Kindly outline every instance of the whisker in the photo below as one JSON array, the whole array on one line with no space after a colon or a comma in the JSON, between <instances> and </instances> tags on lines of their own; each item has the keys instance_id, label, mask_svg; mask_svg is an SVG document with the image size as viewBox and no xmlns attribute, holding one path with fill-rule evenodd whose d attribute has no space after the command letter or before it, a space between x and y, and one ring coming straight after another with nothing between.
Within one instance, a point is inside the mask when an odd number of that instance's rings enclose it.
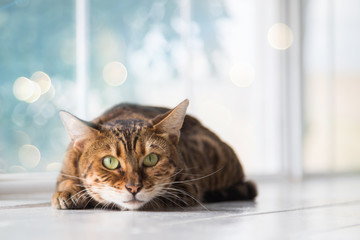
<instances>
[{"instance_id":1,"label":"whisker","mask_svg":"<svg viewBox=\"0 0 360 240\"><path fill-rule=\"evenodd\" d=\"M157 200L160 200L161 201L166 205L164 202L164 200L163 202L160 198L156 198L158 199L155 199L154 203L155 203L158 209L161 209L161 205L160 204Z\"/></svg>"},{"instance_id":2,"label":"whisker","mask_svg":"<svg viewBox=\"0 0 360 240\"><path fill-rule=\"evenodd\" d=\"M223 167L211 173L204 176L202 176L198 178L186 180L180 181L174 181L167 183L158 184L155 186L159 187L166 186L174 184L183 184L192 185L189 183L196 181L209 177L215 174L223 169Z\"/></svg>"},{"instance_id":3,"label":"whisker","mask_svg":"<svg viewBox=\"0 0 360 240\"><path fill-rule=\"evenodd\" d=\"M99 201L94 207L94 209L96 209L98 205L103 205L103 203L107 201L104 200L103 201Z\"/></svg>"},{"instance_id":4,"label":"whisker","mask_svg":"<svg viewBox=\"0 0 360 240\"><path fill-rule=\"evenodd\" d=\"M153 198L151 201L146 204L150 204L151 209L155 209L154 204L156 201L155 202Z\"/></svg>"},{"instance_id":5,"label":"whisker","mask_svg":"<svg viewBox=\"0 0 360 240\"><path fill-rule=\"evenodd\" d=\"M162 196L169 195L169 197L171 197L180 201L186 205L186 206L190 205L188 203L175 193L169 192L171 191L166 191L164 195Z\"/></svg>"},{"instance_id":6,"label":"whisker","mask_svg":"<svg viewBox=\"0 0 360 240\"><path fill-rule=\"evenodd\" d=\"M60 173L60 175L71 178L79 180L86 181L86 179L84 178L79 177L75 176L62 173ZM104 183L100 183L96 182L98 183L93 183L96 184L106 186L108 185ZM84 184L86 183L82 182L81 181L82 185L86 185ZM101 180L100 178L99 180Z\"/></svg>"},{"instance_id":7,"label":"whisker","mask_svg":"<svg viewBox=\"0 0 360 240\"><path fill-rule=\"evenodd\" d=\"M206 210L209 211L209 209L204 206L201 202L201 201L196 198L189 193L188 194L185 190L174 188L165 188L168 190L176 191L180 193L184 194L191 198L195 201L202 207Z\"/></svg>"},{"instance_id":8,"label":"whisker","mask_svg":"<svg viewBox=\"0 0 360 240\"><path fill-rule=\"evenodd\" d=\"M85 196L89 195L87 190L86 192L85 190L85 192L81 194L81 195L77 197L76 201L77 203L80 199L81 198Z\"/></svg>"},{"instance_id":9,"label":"whisker","mask_svg":"<svg viewBox=\"0 0 360 240\"><path fill-rule=\"evenodd\" d=\"M82 193L87 191L88 190L84 189L71 196L71 198L76 198L76 196Z\"/></svg>"},{"instance_id":10,"label":"whisker","mask_svg":"<svg viewBox=\"0 0 360 240\"><path fill-rule=\"evenodd\" d=\"M114 207L117 207L118 208L116 204L116 203L113 202L112 205L111 209L112 211Z\"/></svg>"},{"instance_id":11,"label":"whisker","mask_svg":"<svg viewBox=\"0 0 360 240\"><path fill-rule=\"evenodd\" d=\"M171 183L186 183L200 180L211 176L215 174L223 169L223 167L209 174L198 178L192 179L181 181L175 181Z\"/></svg>"},{"instance_id":12,"label":"whisker","mask_svg":"<svg viewBox=\"0 0 360 240\"><path fill-rule=\"evenodd\" d=\"M168 203L165 201L164 202L164 198L166 201L166 197L164 196L158 196L160 197L156 199L160 201L161 201L165 207L169 207ZM182 206L178 206L181 208L182 208Z\"/></svg>"},{"instance_id":13,"label":"whisker","mask_svg":"<svg viewBox=\"0 0 360 240\"><path fill-rule=\"evenodd\" d=\"M179 171L174 173L175 174L170 175L169 178L175 177L176 176L181 173L184 169L180 169Z\"/></svg>"},{"instance_id":14,"label":"whisker","mask_svg":"<svg viewBox=\"0 0 360 240\"><path fill-rule=\"evenodd\" d=\"M111 203L112 205L112 202L108 202L104 205L103 206L101 209L106 210L104 209L108 209L108 207Z\"/></svg>"},{"instance_id":15,"label":"whisker","mask_svg":"<svg viewBox=\"0 0 360 240\"><path fill-rule=\"evenodd\" d=\"M166 194L164 195L160 196L167 200L171 202L181 208L184 209L182 206L172 200L171 200L170 196L168 196L170 197L166 196Z\"/></svg>"},{"instance_id":16,"label":"whisker","mask_svg":"<svg viewBox=\"0 0 360 240\"><path fill-rule=\"evenodd\" d=\"M87 203L85 204L84 208L86 208L91 201L97 201L89 194L88 197L89 199ZM92 193L91 191L88 193ZM95 193L93 193L93 194L94 194Z\"/></svg>"}]
</instances>

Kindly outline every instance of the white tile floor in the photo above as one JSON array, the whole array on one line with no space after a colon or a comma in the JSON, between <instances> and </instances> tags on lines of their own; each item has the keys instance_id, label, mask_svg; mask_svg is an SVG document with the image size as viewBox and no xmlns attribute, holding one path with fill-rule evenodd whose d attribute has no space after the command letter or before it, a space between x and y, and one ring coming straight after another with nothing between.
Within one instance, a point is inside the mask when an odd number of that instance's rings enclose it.
<instances>
[{"instance_id":1,"label":"white tile floor","mask_svg":"<svg viewBox=\"0 0 360 240\"><path fill-rule=\"evenodd\" d=\"M156 212L144 212L97 210L76 210L59 211L51 208L49 202L50 194L14 195L0 195L0 239L95 239L180 239L283 239L360 239L360 175L353 176L330 178L313 178L300 183L292 183L280 180L258 180L260 196L255 203L247 202L231 202L205 205L207 209L197 208L178 211Z\"/></svg>"}]
</instances>

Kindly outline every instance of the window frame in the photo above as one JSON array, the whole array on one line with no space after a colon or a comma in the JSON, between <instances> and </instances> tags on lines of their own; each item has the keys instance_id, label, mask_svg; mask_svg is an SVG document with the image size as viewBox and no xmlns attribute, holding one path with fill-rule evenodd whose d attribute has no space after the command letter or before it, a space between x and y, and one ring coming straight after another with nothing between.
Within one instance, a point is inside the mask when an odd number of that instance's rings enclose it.
<instances>
[{"instance_id":1,"label":"window frame","mask_svg":"<svg viewBox=\"0 0 360 240\"><path fill-rule=\"evenodd\" d=\"M294 41L292 45L285 53L282 60L283 72L282 82L281 86L282 90L281 99L282 106L283 138L282 147L283 149L282 154L283 170L285 175L291 179L300 180L304 177L303 156L303 94L303 69L302 65L303 59L302 55L303 43L302 39L303 25L302 20L303 14L302 1L298 0L290 1L282 0L282 11L284 15L285 23L291 27L294 37Z\"/></svg>"}]
</instances>

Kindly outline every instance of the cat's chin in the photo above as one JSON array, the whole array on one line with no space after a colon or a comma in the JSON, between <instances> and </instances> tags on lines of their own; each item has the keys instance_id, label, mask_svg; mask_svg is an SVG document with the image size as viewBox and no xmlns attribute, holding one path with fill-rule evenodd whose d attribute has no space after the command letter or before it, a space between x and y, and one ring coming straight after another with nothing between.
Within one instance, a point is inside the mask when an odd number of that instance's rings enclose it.
<instances>
[{"instance_id":1,"label":"cat's chin","mask_svg":"<svg viewBox=\"0 0 360 240\"><path fill-rule=\"evenodd\" d=\"M122 207L120 208L124 208L128 210L137 210L141 208L145 203L145 202L137 200L132 200L130 201L123 202L120 204L118 204Z\"/></svg>"}]
</instances>

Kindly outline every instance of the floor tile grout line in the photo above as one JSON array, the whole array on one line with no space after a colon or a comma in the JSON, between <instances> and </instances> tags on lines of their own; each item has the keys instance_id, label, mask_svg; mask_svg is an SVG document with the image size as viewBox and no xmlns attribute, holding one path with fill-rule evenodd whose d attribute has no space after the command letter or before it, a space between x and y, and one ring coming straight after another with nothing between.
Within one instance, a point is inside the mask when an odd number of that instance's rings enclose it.
<instances>
[{"instance_id":1,"label":"floor tile grout line","mask_svg":"<svg viewBox=\"0 0 360 240\"><path fill-rule=\"evenodd\" d=\"M324 205L314 206L299 208L288 209L284 210L270 211L261 212L244 214L233 214L218 216L211 217L198 219L182 221L180 222L174 222L163 225L172 225L185 224L206 221L231 218L243 217L247 217L263 215L274 214L280 213L293 212L305 210L319 209L324 208L340 206L349 205L353 205L360 204L360 200L353 200L355 201L344 202L333 204L328 204Z\"/></svg>"},{"instance_id":2,"label":"floor tile grout line","mask_svg":"<svg viewBox=\"0 0 360 240\"><path fill-rule=\"evenodd\" d=\"M0 212L1 210L16 209L30 208L41 207L46 207L51 205L50 202L43 202L39 203L35 203L23 204L16 205L4 206L0 206Z\"/></svg>"}]
</instances>

